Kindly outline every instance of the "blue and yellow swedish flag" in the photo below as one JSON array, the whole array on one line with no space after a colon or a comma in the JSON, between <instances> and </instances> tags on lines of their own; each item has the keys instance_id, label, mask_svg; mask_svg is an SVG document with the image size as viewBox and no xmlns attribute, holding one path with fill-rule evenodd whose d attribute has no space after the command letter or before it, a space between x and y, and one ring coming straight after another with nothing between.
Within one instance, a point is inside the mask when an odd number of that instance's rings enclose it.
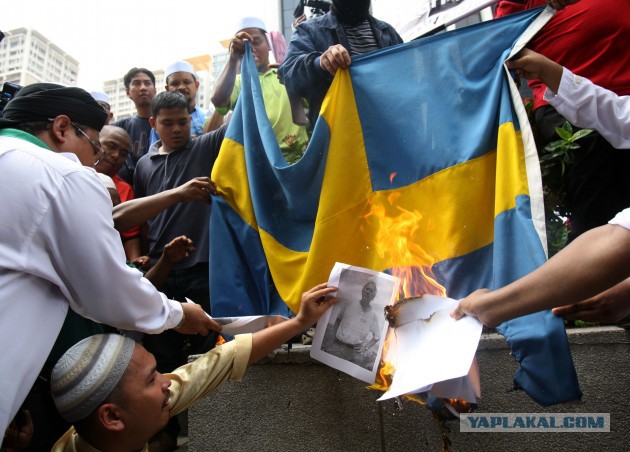
<instances>
[{"instance_id":1,"label":"blue and yellow swedish flag","mask_svg":"<svg viewBox=\"0 0 630 452\"><path fill-rule=\"evenodd\" d=\"M327 279L335 261L385 272L400 266L431 267L450 298L460 298L481 287L499 288L532 271L546 260L541 182L537 155L519 96L502 63L541 20L536 10L435 36L354 58L350 69L339 71L328 93L306 153L298 163L289 166L285 162L265 113L255 63L248 48L243 64L241 95L212 175L222 197L215 198L211 221L211 295L213 316L286 314L299 308L301 292ZM581 396L562 321L547 311L504 323L500 328L520 363L514 382L544 406ZM413 263L383 246L383 239L395 239L397 225L411 216L413 225L404 236L403 246L412 251Z\"/></svg>"}]
</instances>

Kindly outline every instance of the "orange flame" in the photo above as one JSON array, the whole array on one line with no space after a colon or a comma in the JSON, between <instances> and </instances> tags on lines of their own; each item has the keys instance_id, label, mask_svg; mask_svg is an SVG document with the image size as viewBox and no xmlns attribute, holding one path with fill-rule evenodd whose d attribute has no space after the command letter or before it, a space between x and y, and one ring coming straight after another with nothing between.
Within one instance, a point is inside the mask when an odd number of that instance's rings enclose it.
<instances>
[{"instance_id":1,"label":"orange flame","mask_svg":"<svg viewBox=\"0 0 630 452\"><path fill-rule=\"evenodd\" d=\"M399 192L392 192L384 198L378 197L379 201L372 201L369 212L364 216L367 223L376 227L375 232L375 250L381 261L391 263L391 274L401 279L401 286L399 292L399 298L417 297L423 294L446 295L446 290L438 281L432 270L435 258L427 253L420 244L423 232L433 226L430 220L423 217L421 212L405 208L398 203L401 196ZM395 333L390 328L384 343L383 353L376 381L370 388L386 391L391 384L396 367L395 358ZM390 180L391 182L397 173L391 173Z\"/></svg>"},{"instance_id":2,"label":"orange flame","mask_svg":"<svg viewBox=\"0 0 630 452\"><path fill-rule=\"evenodd\" d=\"M444 402L447 403L455 409L459 413L470 413L475 411L477 404L467 402L462 399L444 399Z\"/></svg>"},{"instance_id":3,"label":"orange flame","mask_svg":"<svg viewBox=\"0 0 630 452\"><path fill-rule=\"evenodd\" d=\"M379 364L379 368L376 377L375 383L370 386L369 385L369 389L379 390L385 392L391 385L394 373L395 373L395 366L389 361L381 361ZM389 339L390 334L388 333L385 344L387 347L387 342L390 338Z\"/></svg>"},{"instance_id":4,"label":"orange flame","mask_svg":"<svg viewBox=\"0 0 630 452\"><path fill-rule=\"evenodd\" d=\"M423 294L431 294L444 296L446 292L445 288L439 284L431 268L435 259L424 251L417 239L422 233L420 225L427 222L419 211L411 211L395 204L400 195L393 191L387 197L387 202L391 207L381 204L372 203L370 211L365 215L366 220L378 224L376 233L375 246L376 252L380 258L393 263L392 274L402 280L402 297L409 297L419 296Z\"/></svg>"}]
</instances>

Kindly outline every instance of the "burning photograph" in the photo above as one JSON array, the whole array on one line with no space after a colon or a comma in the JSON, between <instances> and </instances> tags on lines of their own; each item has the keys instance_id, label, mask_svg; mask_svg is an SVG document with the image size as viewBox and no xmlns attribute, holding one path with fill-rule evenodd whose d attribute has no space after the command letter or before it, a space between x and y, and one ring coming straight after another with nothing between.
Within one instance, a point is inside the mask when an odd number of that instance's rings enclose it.
<instances>
[{"instance_id":1,"label":"burning photograph","mask_svg":"<svg viewBox=\"0 0 630 452\"><path fill-rule=\"evenodd\" d=\"M387 327L384 316L384 309L392 300L398 290L399 280L393 276L357 267L353 267L343 264L336 264L328 284L338 286L337 297L340 301L326 314L320 320L311 352L311 356L331 366L369 383L373 384Z\"/></svg>"}]
</instances>

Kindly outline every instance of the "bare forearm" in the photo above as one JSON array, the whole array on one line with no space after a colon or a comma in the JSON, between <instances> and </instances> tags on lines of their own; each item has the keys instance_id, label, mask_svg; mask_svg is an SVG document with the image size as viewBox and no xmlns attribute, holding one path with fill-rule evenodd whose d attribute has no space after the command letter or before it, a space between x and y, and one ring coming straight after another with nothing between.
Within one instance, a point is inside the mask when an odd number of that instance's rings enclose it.
<instances>
[{"instance_id":1,"label":"bare forearm","mask_svg":"<svg viewBox=\"0 0 630 452\"><path fill-rule=\"evenodd\" d=\"M140 225L154 217L161 212L179 201L176 189L172 189L144 198L138 198L119 204L113 208L113 216L115 228L120 231L124 231L136 226Z\"/></svg>"},{"instance_id":2,"label":"bare forearm","mask_svg":"<svg viewBox=\"0 0 630 452\"><path fill-rule=\"evenodd\" d=\"M559 306L564 306L595 295L624 280L630 273L630 231L618 226L607 225L587 232L580 237L538 269L517 281L503 288L487 294L482 303L492 309L498 323L519 316Z\"/></svg>"},{"instance_id":3,"label":"bare forearm","mask_svg":"<svg viewBox=\"0 0 630 452\"><path fill-rule=\"evenodd\" d=\"M324 312L337 302L336 298L331 296L337 289L334 287L327 287L326 283L322 283L310 289L302 294L300 309L296 317L281 323L275 325L253 334L252 339L253 341L249 364L257 361L270 353L281 345L305 330L317 322Z\"/></svg>"},{"instance_id":4,"label":"bare forearm","mask_svg":"<svg viewBox=\"0 0 630 452\"><path fill-rule=\"evenodd\" d=\"M281 345L305 330L311 326L299 321L297 317L264 329L253 334L253 342L251 356L250 354L249 364L256 362L272 352Z\"/></svg>"},{"instance_id":5,"label":"bare forearm","mask_svg":"<svg viewBox=\"0 0 630 452\"><path fill-rule=\"evenodd\" d=\"M123 247L125 251L126 257L128 261L132 261L137 258L141 256L141 241L139 236L123 241Z\"/></svg>"},{"instance_id":6,"label":"bare forearm","mask_svg":"<svg viewBox=\"0 0 630 452\"><path fill-rule=\"evenodd\" d=\"M167 278L173 267L173 263L167 259L166 259L163 254L153 267L146 272L145 277L147 279L157 288L159 288L163 286Z\"/></svg>"},{"instance_id":7,"label":"bare forearm","mask_svg":"<svg viewBox=\"0 0 630 452\"><path fill-rule=\"evenodd\" d=\"M210 119L204 124L203 131L204 134L210 132L219 128L223 124L224 120L224 116L220 114L216 111L214 111Z\"/></svg>"},{"instance_id":8,"label":"bare forearm","mask_svg":"<svg viewBox=\"0 0 630 452\"><path fill-rule=\"evenodd\" d=\"M230 56L224 69L217 80L211 100L215 107L227 107L230 103L230 99L235 85L235 81L239 65L239 61L236 57Z\"/></svg>"},{"instance_id":9,"label":"bare forearm","mask_svg":"<svg viewBox=\"0 0 630 452\"><path fill-rule=\"evenodd\" d=\"M559 64L555 62L548 59L546 59L542 65L541 70L539 75L541 80L549 89L557 94L559 87L562 77L563 67Z\"/></svg>"},{"instance_id":10,"label":"bare forearm","mask_svg":"<svg viewBox=\"0 0 630 452\"><path fill-rule=\"evenodd\" d=\"M630 277L609 289L595 296L571 305L564 306L553 309L552 313L568 320L579 320L600 322L607 323L617 323L630 315Z\"/></svg>"}]
</instances>

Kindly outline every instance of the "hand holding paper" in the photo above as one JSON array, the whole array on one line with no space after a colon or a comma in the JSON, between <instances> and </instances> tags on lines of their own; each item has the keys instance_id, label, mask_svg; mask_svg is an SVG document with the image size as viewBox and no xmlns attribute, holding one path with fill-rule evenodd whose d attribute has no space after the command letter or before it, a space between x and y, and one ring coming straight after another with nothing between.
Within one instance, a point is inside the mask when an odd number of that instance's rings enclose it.
<instances>
[{"instance_id":1,"label":"hand holding paper","mask_svg":"<svg viewBox=\"0 0 630 452\"><path fill-rule=\"evenodd\" d=\"M395 360L396 369L391 387L379 400L383 400L409 393L425 391L431 391L435 384L441 382L439 397L452 398L462 397L469 402L477 402L473 395L479 390L469 390L479 386L477 381L457 381L462 377L467 376L471 368L482 330L482 324L474 318L468 317L458 321L450 317L450 311L459 303L453 299L432 295L426 295L404 302L398 311L395 320L396 356L386 356L386 359ZM450 384L444 384L451 379Z\"/></svg>"},{"instance_id":2,"label":"hand holding paper","mask_svg":"<svg viewBox=\"0 0 630 452\"><path fill-rule=\"evenodd\" d=\"M310 356L368 383L374 383L381 357L395 368L391 386L379 401L405 394L430 391L435 397L448 398L461 398L473 404L480 393L478 372L474 358L482 330L482 323L470 317L457 321L448 315L458 302L449 298L431 295L408 299L391 306L392 300L398 295L399 279L390 275L344 264L337 263L330 274L329 285L338 287L339 304L324 315L319 321ZM383 353L385 336L393 338ZM379 327L369 327L376 317ZM387 312L388 327L383 310ZM375 301L364 302L368 298Z\"/></svg>"}]
</instances>

